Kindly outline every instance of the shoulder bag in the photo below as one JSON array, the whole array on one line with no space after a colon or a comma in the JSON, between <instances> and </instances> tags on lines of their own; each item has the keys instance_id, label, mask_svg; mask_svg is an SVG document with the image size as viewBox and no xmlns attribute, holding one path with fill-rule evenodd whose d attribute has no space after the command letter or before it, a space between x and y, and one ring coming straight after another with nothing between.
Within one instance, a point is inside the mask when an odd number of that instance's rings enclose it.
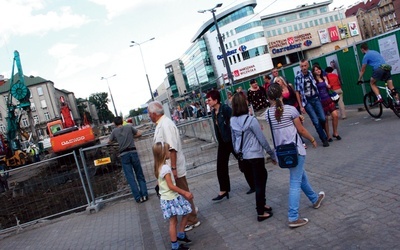
<instances>
[{"instance_id":1,"label":"shoulder bag","mask_svg":"<svg viewBox=\"0 0 400 250\"><path fill-rule=\"evenodd\" d=\"M270 110L268 110L268 118L272 136L275 149L278 162L279 166L282 168L292 168L297 166L298 164L298 160L297 139L297 132L296 135L296 143L292 142L292 143L276 146L274 138L274 134L273 132L272 125L270 117Z\"/></svg>"},{"instance_id":2,"label":"shoulder bag","mask_svg":"<svg viewBox=\"0 0 400 250\"><path fill-rule=\"evenodd\" d=\"M239 170L242 172L244 172L245 165L244 162L242 150L243 146L244 130L242 130L242 134L240 146L239 151L236 155L236 157L238 161ZM247 116L244 122L243 127L246 123L248 121L246 120L250 117L248 116Z\"/></svg>"}]
</instances>

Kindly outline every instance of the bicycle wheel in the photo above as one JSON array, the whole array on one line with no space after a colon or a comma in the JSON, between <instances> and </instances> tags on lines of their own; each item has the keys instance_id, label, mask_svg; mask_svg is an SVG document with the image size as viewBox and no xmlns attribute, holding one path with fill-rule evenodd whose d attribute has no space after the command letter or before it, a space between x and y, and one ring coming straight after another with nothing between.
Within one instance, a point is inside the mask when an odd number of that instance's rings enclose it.
<instances>
[{"instance_id":1,"label":"bicycle wheel","mask_svg":"<svg viewBox=\"0 0 400 250\"><path fill-rule=\"evenodd\" d=\"M388 101L389 103L389 107L392 109L396 116L400 118L400 106L393 103L393 102L389 97Z\"/></svg>"},{"instance_id":2,"label":"bicycle wheel","mask_svg":"<svg viewBox=\"0 0 400 250\"><path fill-rule=\"evenodd\" d=\"M377 99L377 98L374 93L370 92L364 96L364 106L367 111L371 117L372 116L373 118L377 118L381 117L382 113L382 104L380 103L374 105L374 104Z\"/></svg>"}]
</instances>

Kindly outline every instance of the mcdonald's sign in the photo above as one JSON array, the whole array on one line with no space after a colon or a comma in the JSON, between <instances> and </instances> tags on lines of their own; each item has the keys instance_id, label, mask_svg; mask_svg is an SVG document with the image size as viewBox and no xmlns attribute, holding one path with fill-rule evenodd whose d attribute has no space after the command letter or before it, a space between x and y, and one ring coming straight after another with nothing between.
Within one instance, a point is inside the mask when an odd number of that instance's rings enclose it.
<instances>
[{"instance_id":1,"label":"mcdonald's sign","mask_svg":"<svg viewBox=\"0 0 400 250\"><path fill-rule=\"evenodd\" d=\"M331 42L336 41L340 40L339 39L339 33L337 27L338 26L331 26L333 27L329 27L328 30L329 35Z\"/></svg>"}]
</instances>

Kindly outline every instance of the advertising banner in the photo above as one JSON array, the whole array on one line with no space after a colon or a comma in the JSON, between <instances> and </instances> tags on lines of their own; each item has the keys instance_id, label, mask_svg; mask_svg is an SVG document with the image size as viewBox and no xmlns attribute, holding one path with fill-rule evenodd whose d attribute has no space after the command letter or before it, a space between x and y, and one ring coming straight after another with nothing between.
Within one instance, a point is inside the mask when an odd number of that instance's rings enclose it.
<instances>
[{"instance_id":1,"label":"advertising banner","mask_svg":"<svg viewBox=\"0 0 400 250\"><path fill-rule=\"evenodd\" d=\"M320 29L322 30L318 30L318 34L320 39L321 44L325 44L330 42L329 35L327 29Z\"/></svg>"},{"instance_id":2,"label":"advertising banner","mask_svg":"<svg viewBox=\"0 0 400 250\"><path fill-rule=\"evenodd\" d=\"M351 37L352 36L356 36L359 35L359 31L358 29L357 22L349 22L348 24L350 32Z\"/></svg>"}]
</instances>

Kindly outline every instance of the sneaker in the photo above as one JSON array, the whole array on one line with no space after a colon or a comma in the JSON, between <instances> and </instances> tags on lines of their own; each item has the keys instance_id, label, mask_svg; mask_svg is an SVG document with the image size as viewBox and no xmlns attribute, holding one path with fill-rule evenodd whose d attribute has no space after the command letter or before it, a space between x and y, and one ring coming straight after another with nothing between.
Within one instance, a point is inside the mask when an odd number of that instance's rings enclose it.
<instances>
[{"instance_id":1,"label":"sneaker","mask_svg":"<svg viewBox=\"0 0 400 250\"><path fill-rule=\"evenodd\" d=\"M185 228L185 232L192 230L192 229L197 227L200 226L201 222L199 220L198 222L192 225L186 225Z\"/></svg>"},{"instance_id":2,"label":"sneaker","mask_svg":"<svg viewBox=\"0 0 400 250\"><path fill-rule=\"evenodd\" d=\"M318 200L313 204L313 208L318 209L321 205L322 202L325 197L325 195L324 191L320 191L319 193Z\"/></svg>"},{"instance_id":3,"label":"sneaker","mask_svg":"<svg viewBox=\"0 0 400 250\"><path fill-rule=\"evenodd\" d=\"M138 199L136 199L137 204L138 203L142 203L143 202L142 197Z\"/></svg>"},{"instance_id":4,"label":"sneaker","mask_svg":"<svg viewBox=\"0 0 400 250\"><path fill-rule=\"evenodd\" d=\"M186 225L184 231L187 232L193 229L193 225Z\"/></svg>"},{"instance_id":5,"label":"sneaker","mask_svg":"<svg viewBox=\"0 0 400 250\"><path fill-rule=\"evenodd\" d=\"M142 203L147 201L148 200L148 196L145 196L141 198L141 201Z\"/></svg>"},{"instance_id":6,"label":"sneaker","mask_svg":"<svg viewBox=\"0 0 400 250\"><path fill-rule=\"evenodd\" d=\"M180 244L178 248L175 250L186 250L190 249L190 248L182 244ZM174 250L176 249L171 249Z\"/></svg>"},{"instance_id":7,"label":"sneaker","mask_svg":"<svg viewBox=\"0 0 400 250\"><path fill-rule=\"evenodd\" d=\"M289 222L288 225L290 228L295 228L300 227L308 223L309 220L306 218L301 218L295 221Z\"/></svg>"},{"instance_id":8,"label":"sneaker","mask_svg":"<svg viewBox=\"0 0 400 250\"><path fill-rule=\"evenodd\" d=\"M378 104L383 102L383 99L378 99L370 106L374 106Z\"/></svg>"},{"instance_id":9,"label":"sneaker","mask_svg":"<svg viewBox=\"0 0 400 250\"><path fill-rule=\"evenodd\" d=\"M185 237L183 238L181 238L177 237L177 240L185 243L188 244L192 243L193 242L189 239L188 238L186 234L185 233Z\"/></svg>"},{"instance_id":10,"label":"sneaker","mask_svg":"<svg viewBox=\"0 0 400 250\"><path fill-rule=\"evenodd\" d=\"M328 140L324 140L323 143L323 147L329 147L329 144Z\"/></svg>"}]
</instances>

